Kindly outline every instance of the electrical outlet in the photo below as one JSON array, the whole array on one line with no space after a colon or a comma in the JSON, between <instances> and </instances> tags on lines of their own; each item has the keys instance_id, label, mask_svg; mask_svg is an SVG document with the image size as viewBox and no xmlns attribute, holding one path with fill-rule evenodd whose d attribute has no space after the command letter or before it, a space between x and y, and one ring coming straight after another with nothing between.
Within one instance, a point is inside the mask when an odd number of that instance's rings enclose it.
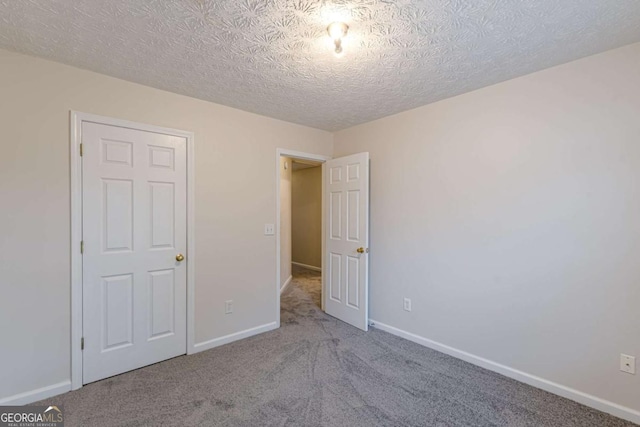
<instances>
[{"instance_id":1,"label":"electrical outlet","mask_svg":"<svg viewBox=\"0 0 640 427\"><path fill-rule=\"evenodd\" d=\"M233 300L229 300L225 301L225 314L232 314L233 312Z\"/></svg>"},{"instance_id":2,"label":"electrical outlet","mask_svg":"<svg viewBox=\"0 0 640 427\"><path fill-rule=\"evenodd\" d=\"M275 235L275 225L273 224L265 224L264 231L264 235L268 235L267 236L271 235Z\"/></svg>"},{"instance_id":3,"label":"electrical outlet","mask_svg":"<svg viewBox=\"0 0 640 427\"><path fill-rule=\"evenodd\" d=\"M623 354L621 354L620 357L620 371L635 375L636 365L635 357Z\"/></svg>"},{"instance_id":4,"label":"electrical outlet","mask_svg":"<svg viewBox=\"0 0 640 427\"><path fill-rule=\"evenodd\" d=\"M411 299L407 298L404 298L403 307L404 310L410 312L411 310Z\"/></svg>"}]
</instances>

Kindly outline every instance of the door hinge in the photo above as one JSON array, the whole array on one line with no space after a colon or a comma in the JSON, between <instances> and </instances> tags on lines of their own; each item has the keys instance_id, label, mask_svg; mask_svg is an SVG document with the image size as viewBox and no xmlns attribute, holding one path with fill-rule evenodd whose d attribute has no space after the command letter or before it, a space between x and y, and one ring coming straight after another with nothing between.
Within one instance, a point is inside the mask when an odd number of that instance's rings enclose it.
<instances>
[{"instance_id":1,"label":"door hinge","mask_svg":"<svg viewBox=\"0 0 640 427\"><path fill-rule=\"evenodd\" d=\"M81 241L80 244L80 251L82 255L84 251L84 241Z\"/></svg>"},{"instance_id":2,"label":"door hinge","mask_svg":"<svg viewBox=\"0 0 640 427\"><path fill-rule=\"evenodd\" d=\"M80 156L83 156L83 143L80 143L79 148L80 152Z\"/></svg>"},{"instance_id":3,"label":"door hinge","mask_svg":"<svg viewBox=\"0 0 640 427\"><path fill-rule=\"evenodd\" d=\"M81 350L84 350L84 337L82 337L81 340Z\"/></svg>"}]
</instances>

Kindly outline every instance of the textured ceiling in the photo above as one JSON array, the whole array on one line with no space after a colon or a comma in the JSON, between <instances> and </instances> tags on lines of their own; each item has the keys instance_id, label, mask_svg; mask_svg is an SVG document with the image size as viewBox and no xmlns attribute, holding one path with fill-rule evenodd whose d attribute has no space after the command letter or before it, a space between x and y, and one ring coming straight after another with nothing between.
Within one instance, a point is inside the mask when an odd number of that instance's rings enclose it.
<instances>
[{"instance_id":1,"label":"textured ceiling","mask_svg":"<svg viewBox=\"0 0 640 427\"><path fill-rule=\"evenodd\" d=\"M0 47L54 60L128 80L293 122L328 130L341 129L619 46L640 41L640 0L356 0L352 1L272 0L0 0ZM325 27L334 20L342 20L350 26L342 58L334 56Z\"/></svg>"}]
</instances>

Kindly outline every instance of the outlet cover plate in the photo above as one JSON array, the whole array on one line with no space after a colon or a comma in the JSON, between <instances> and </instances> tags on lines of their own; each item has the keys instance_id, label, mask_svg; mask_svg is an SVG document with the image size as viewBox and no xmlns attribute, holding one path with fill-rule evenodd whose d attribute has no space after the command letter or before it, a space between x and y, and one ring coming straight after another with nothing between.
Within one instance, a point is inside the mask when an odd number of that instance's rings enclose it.
<instances>
[{"instance_id":1,"label":"outlet cover plate","mask_svg":"<svg viewBox=\"0 0 640 427\"><path fill-rule=\"evenodd\" d=\"M636 371L636 364L635 357L633 356L628 355L624 354L620 354L620 371L635 375Z\"/></svg>"}]
</instances>

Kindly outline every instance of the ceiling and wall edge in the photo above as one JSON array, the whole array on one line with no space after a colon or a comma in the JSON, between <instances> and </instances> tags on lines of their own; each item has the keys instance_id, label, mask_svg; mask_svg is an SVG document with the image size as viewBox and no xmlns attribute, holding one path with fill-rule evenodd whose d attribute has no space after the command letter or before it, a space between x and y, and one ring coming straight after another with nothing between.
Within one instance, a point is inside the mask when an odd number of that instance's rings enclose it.
<instances>
[{"instance_id":1,"label":"ceiling and wall edge","mask_svg":"<svg viewBox=\"0 0 640 427\"><path fill-rule=\"evenodd\" d=\"M451 0L395 1L255 0L251 1L219 0L152 1L140 0L112 0L97 7L94 0L0 1L0 47L64 63L110 76L319 129L337 131L591 55L640 41L640 2L629 0L610 1L550 0L485 0L467 1ZM342 56L337 57L326 27L337 20L349 26Z\"/></svg>"}]
</instances>

